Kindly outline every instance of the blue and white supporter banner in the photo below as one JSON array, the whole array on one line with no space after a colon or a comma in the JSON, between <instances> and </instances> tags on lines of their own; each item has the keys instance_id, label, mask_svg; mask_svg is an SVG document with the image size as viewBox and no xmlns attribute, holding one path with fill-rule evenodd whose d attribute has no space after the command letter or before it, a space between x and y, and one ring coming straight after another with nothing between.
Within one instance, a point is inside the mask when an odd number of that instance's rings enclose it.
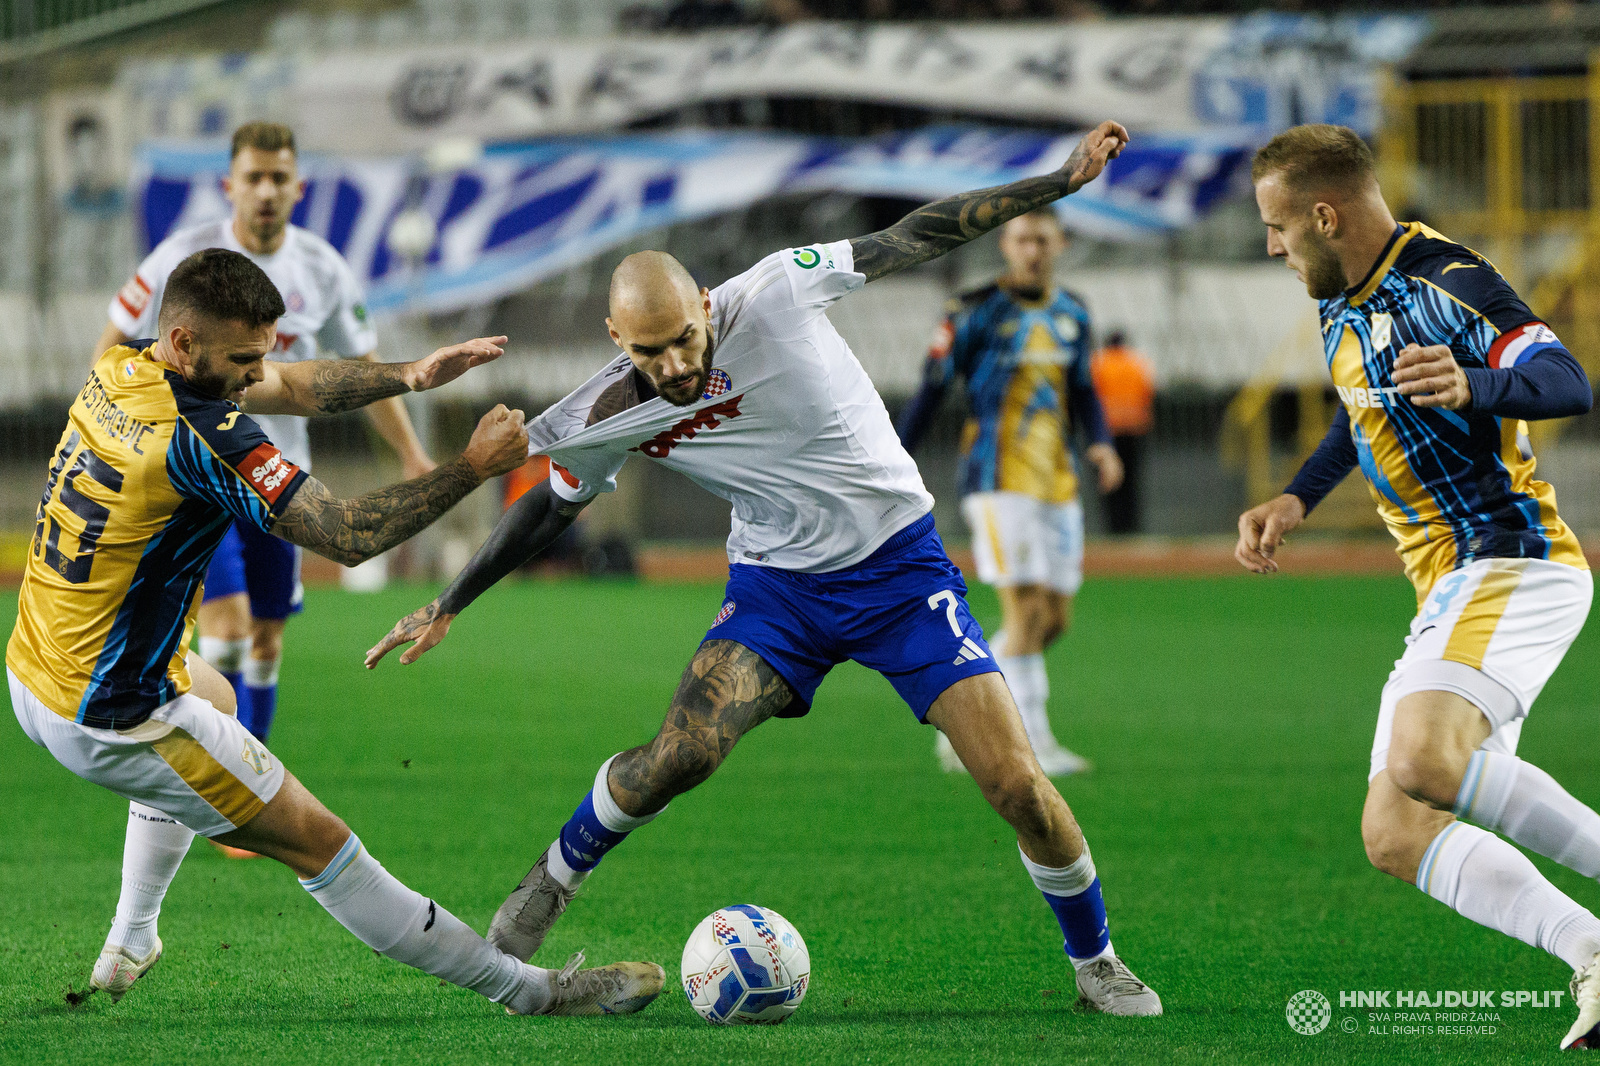
<instances>
[{"instance_id":1,"label":"blue and white supporter banner","mask_svg":"<svg viewBox=\"0 0 1600 1066\"><path fill-rule=\"evenodd\" d=\"M737 210L771 197L828 191L927 200L1049 172L1062 164L1078 139L1048 133L961 127L928 129L854 141L793 135L687 133L562 140L490 149L474 163L456 171L424 177L415 157L357 160L307 155L301 163L310 185L292 220L324 237L342 252L367 286L372 309L450 311L508 295L653 229ZM1246 138L1197 136L1139 137L1100 179L1058 205L1063 219L1075 231L1111 240L1145 240L1187 225L1238 186L1253 146ZM229 161L225 147L153 145L142 149L133 190L148 248L177 228L226 216L230 208L219 187ZM408 205L426 212L436 232L430 248L412 262L391 245L393 222ZM810 239L831 240L850 234L817 233Z\"/></svg>"}]
</instances>

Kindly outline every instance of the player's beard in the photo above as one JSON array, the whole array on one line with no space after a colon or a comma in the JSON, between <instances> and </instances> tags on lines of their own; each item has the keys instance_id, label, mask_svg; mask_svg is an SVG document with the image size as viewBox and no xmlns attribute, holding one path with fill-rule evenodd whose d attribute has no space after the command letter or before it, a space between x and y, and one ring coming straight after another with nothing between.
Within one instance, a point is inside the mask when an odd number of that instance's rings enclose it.
<instances>
[{"instance_id":1,"label":"player's beard","mask_svg":"<svg viewBox=\"0 0 1600 1066\"><path fill-rule=\"evenodd\" d=\"M203 394L222 399L233 401L237 399L234 393L246 387L247 381L240 377L230 377L225 373L217 371L208 359L195 359L191 364L188 382L192 387Z\"/></svg>"},{"instance_id":2,"label":"player's beard","mask_svg":"<svg viewBox=\"0 0 1600 1066\"><path fill-rule=\"evenodd\" d=\"M1305 264L1304 269L1305 283L1309 294L1313 299L1324 300L1339 296L1347 286L1343 267L1329 242L1316 232L1306 231L1302 251Z\"/></svg>"},{"instance_id":3,"label":"player's beard","mask_svg":"<svg viewBox=\"0 0 1600 1066\"><path fill-rule=\"evenodd\" d=\"M694 380L682 387L684 399L675 399L658 385L656 390L660 396L674 406L687 407L701 399L709 383L709 378L712 368L715 345L715 338L708 334L707 343L700 368Z\"/></svg>"}]
</instances>

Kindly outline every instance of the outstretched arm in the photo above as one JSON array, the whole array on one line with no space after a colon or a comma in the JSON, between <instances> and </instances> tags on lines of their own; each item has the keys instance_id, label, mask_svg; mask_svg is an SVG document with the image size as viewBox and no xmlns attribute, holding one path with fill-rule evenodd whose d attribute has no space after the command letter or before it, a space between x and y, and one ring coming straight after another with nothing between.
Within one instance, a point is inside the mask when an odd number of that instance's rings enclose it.
<instances>
[{"instance_id":1,"label":"outstretched arm","mask_svg":"<svg viewBox=\"0 0 1600 1066\"><path fill-rule=\"evenodd\" d=\"M589 501L571 502L559 497L547 481L531 489L508 508L484 544L446 590L432 602L400 620L381 642L368 651L364 664L370 670L392 649L416 640L416 645L403 653L400 662L407 666L443 639L455 617L489 587L553 543L573 522Z\"/></svg>"},{"instance_id":2,"label":"outstretched arm","mask_svg":"<svg viewBox=\"0 0 1600 1066\"><path fill-rule=\"evenodd\" d=\"M892 226L851 241L855 269L871 281L941 255L1017 217L1073 193L1099 175L1128 142L1130 136L1123 126L1109 120L1084 136L1062 168L1052 174L954 196L919 208Z\"/></svg>"},{"instance_id":3,"label":"outstretched arm","mask_svg":"<svg viewBox=\"0 0 1600 1066\"><path fill-rule=\"evenodd\" d=\"M504 474L525 460L527 440L522 413L498 405L483 418L461 457L420 477L347 500L336 499L317 479L308 477L271 529L275 535L350 567L378 555L420 532L488 478Z\"/></svg>"},{"instance_id":4,"label":"outstretched arm","mask_svg":"<svg viewBox=\"0 0 1600 1066\"><path fill-rule=\"evenodd\" d=\"M454 380L470 369L500 357L506 336L481 338L439 349L421 360L407 363L380 363L357 359L316 359L293 363L264 361L264 380L247 388L242 406L249 413L312 416L340 413L407 392L431 390Z\"/></svg>"}]
</instances>

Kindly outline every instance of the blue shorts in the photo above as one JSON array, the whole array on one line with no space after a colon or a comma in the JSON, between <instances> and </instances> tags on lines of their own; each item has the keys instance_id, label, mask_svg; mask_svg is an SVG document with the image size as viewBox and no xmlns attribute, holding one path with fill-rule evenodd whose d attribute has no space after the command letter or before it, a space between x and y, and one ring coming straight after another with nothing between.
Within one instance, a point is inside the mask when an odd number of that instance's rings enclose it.
<instances>
[{"instance_id":1,"label":"blue shorts","mask_svg":"<svg viewBox=\"0 0 1600 1066\"><path fill-rule=\"evenodd\" d=\"M731 564L724 604L705 640L732 640L759 654L797 692L798 700L778 715L797 718L807 713L818 685L834 665L852 659L885 676L921 722L936 699L958 680L999 669L964 598L967 588L960 572L949 559L930 514L902 530L856 567L817 575L748 564Z\"/></svg>"},{"instance_id":2,"label":"blue shorts","mask_svg":"<svg viewBox=\"0 0 1600 1066\"><path fill-rule=\"evenodd\" d=\"M236 521L226 534L209 565L204 585L203 602L241 593L248 593L252 617L265 620L281 620L302 610L303 590L300 579L300 548L245 523Z\"/></svg>"}]
</instances>

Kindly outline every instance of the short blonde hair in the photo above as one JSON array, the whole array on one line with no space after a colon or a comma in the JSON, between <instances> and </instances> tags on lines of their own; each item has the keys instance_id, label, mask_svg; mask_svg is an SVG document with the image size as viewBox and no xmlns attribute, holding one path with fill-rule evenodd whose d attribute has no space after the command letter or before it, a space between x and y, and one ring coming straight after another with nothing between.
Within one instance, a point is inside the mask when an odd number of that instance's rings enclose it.
<instances>
[{"instance_id":1,"label":"short blonde hair","mask_svg":"<svg viewBox=\"0 0 1600 1066\"><path fill-rule=\"evenodd\" d=\"M1301 197L1325 189L1353 191L1376 182L1376 164L1371 150L1356 132L1347 127L1327 124L1307 124L1293 127L1277 135L1254 155L1251 171L1252 182L1259 182L1269 175L1276 175L1289 192Z\"/></svg>"}]
</instances>

